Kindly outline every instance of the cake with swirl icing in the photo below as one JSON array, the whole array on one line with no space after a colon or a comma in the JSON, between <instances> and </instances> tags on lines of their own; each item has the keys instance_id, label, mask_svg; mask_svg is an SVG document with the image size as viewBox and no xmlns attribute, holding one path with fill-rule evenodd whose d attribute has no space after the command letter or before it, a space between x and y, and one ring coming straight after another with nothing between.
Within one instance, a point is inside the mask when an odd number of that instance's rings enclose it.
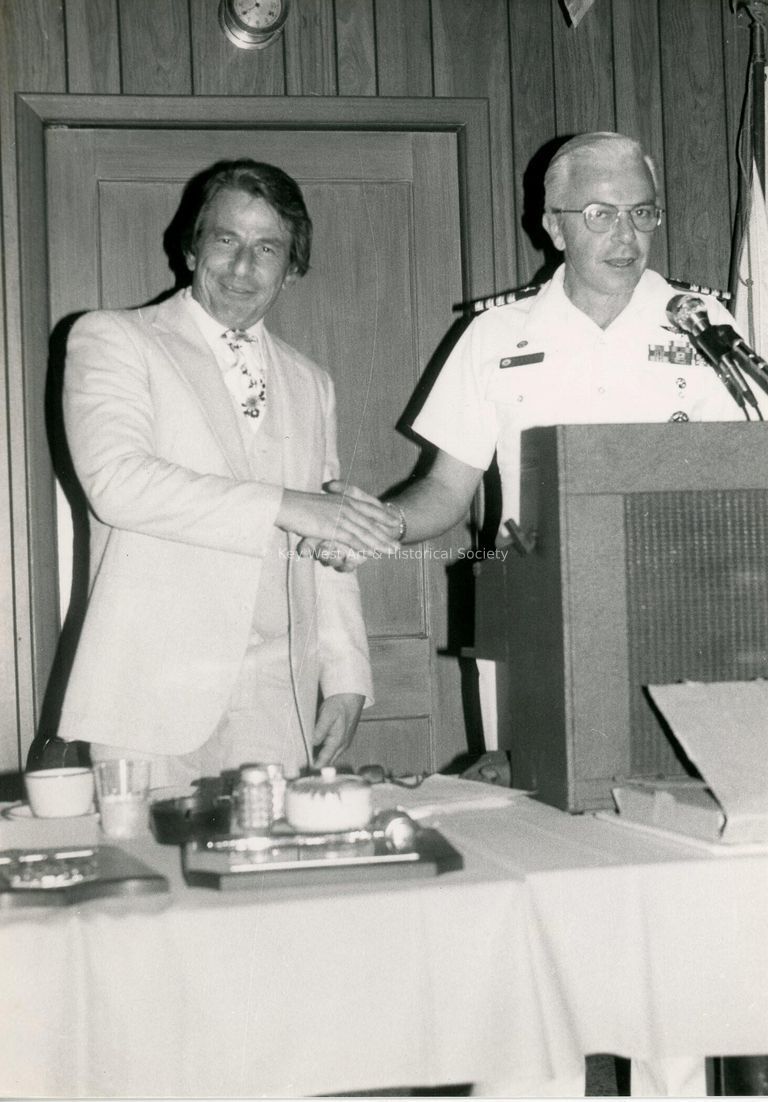
<instances>
[{"instance_id":1,"label":"cake with swirl icing","mask_svg":"<svg viewBox=\"0 0 768 1102\"><path fill-rule=\"evenodd\" d=\"M285 799L285 816L290 826L296 831L302 833L329 833L361 829L368 826L372 813L371 786L366 780L353 775L339 775L334 767L323 767L319 774L292 781L288 786Z\"/></svg>"}]
</instances>

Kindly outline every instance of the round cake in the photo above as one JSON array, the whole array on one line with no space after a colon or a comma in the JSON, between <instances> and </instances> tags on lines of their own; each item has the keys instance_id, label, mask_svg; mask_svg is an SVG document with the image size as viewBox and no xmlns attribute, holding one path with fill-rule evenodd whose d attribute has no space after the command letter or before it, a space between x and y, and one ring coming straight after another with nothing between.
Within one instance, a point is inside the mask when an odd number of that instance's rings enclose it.
<instances>
[{"instance_id":1,"label":"round cake","mask_svg":"<svg viewBox=\"0 0 768 1102\"><path fill-rule=\"evenodd\" d=\"M288 786L285 799L285 816L290 826L297 832L311 833L340 832L365 828L370 822L372 811L371 786L366 780L353 775L338 775L334 767L325 767L320 770L320 775L301 778L293 781Z\"/></svg>"}]
</instances>

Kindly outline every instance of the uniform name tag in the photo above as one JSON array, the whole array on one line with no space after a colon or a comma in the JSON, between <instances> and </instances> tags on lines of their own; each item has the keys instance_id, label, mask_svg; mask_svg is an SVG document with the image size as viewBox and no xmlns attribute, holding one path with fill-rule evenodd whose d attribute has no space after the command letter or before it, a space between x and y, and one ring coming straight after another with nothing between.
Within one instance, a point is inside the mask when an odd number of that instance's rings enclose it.
<instances>
[{"instance_id":1,"label":"uniform name tag","mask_svg":"<svg viewBox=\"0 0 768 1102\"><path fill-rule=\"evenodd\" d=\"M502 358L498 364L501 369L532 364L542 362L546 356L543 352Z\"/></svg>"}]
</instances>

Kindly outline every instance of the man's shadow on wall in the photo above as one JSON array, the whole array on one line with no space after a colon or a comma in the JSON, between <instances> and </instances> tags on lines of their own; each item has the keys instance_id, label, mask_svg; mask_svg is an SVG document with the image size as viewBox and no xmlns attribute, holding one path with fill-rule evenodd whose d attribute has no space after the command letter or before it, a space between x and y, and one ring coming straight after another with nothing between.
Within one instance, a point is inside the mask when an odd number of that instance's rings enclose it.
<instances>
[{"instance_id":1,"label":"man's shadow on wall","mask_svg":"<svg viewBox=\"0 0 768 1102\"><path fill-rule=\"evenodd\" d=\"M75 474L64 431L62 403L62 391L66 346L72 327L83 312L78 312L64 318L55 326L50 339L45 395L45 425L54 475L67 501L72 521L72 580L68 610L64 620L42 703L38 729L27 755L26 769L89 764L87 743L61 741L56 734L63 696L83 621L88 591L88 532L87 503Z\"/></svg>"}]
</instances>

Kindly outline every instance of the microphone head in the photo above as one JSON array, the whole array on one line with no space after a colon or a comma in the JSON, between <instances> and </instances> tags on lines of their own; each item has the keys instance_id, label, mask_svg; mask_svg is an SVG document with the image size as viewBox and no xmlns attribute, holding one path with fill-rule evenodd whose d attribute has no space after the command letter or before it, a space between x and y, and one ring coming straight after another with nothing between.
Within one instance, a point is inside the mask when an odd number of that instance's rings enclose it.
<instances>
[{"instance_id":1,"label":"microphone head","mask_svg":"<svg viewBox=\"0 0 768 1102\"><path fill-rule=\"evenodd\" d=\"M674 325L686 332L696 334L710 325L705 302L695 295L685 294L680 294L672 297L667 304L666 312L668 320Z\"/></svg>"}]
</instances>

